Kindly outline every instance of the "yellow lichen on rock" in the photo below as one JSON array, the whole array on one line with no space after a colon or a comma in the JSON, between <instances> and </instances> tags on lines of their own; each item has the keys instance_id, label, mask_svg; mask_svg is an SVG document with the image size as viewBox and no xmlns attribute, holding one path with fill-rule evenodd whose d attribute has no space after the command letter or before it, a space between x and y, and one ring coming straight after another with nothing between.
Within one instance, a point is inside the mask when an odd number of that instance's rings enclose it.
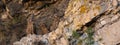
<instances>
[{"instance_id":1,"label":"yellow lichen on rock","mask_svg":"<svg viewBox=\"0 0 120 45\"><path fill-rule=\"evenodd\" d=\"M101 7L98 5L97 5L92 9L95 10L96 9L100 11Z\"/></svg>"},{"instance_id":2,"label":"yellow lichen on rock","mask_svg":"<svg viewBox=\"0 0 120 45\"><path fill-rule=\"evenodd\" d=\"M82 14L87 12L88 11L88 7L86 5L82 5L80 8L80 13Z\"/></svg>"}]
</instances>

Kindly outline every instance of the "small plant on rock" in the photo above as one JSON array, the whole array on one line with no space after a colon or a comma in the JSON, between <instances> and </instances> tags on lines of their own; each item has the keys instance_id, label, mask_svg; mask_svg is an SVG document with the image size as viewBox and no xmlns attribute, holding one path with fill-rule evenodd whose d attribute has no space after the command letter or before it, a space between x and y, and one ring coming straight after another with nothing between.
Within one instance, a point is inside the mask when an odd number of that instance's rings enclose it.
<instances>
[{"instance_id":1,"label":"small plant on rock","mask_svg":"<svg viewBox=\"0 0 120 45\"><path fill-rule=\"evenodd\" d=\"M90 26L85 32L86 32L88 36L86 37L85 42L86 45L93 45L94 43L94 41L93 36L94 32Z\"/></svg>"},{"instance_id":2,"label":"small plant on rock","mask_svg":"<svg viewBox=\"0 0 120 45\"><path fill-rule=\"evenodd\" d=\"M81 36L80 37L78 40L78 41L77 45L94 45L94 41L93 36L94 32L92 28L91 27L87 27L89 28L83 32L85 33ZM73 35L78 35L76 34L75 34Z\"/></svg>"}]
</instances>

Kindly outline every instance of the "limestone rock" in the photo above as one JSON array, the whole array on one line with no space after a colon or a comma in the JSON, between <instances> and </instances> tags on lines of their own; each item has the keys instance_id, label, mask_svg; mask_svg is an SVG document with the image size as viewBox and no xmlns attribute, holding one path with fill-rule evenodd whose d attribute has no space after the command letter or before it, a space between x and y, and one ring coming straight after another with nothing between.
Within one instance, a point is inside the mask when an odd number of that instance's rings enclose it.
<instances>
[{"instance_id":1,"label":"limestone rock","mask_svg":"<svg viewBox=\"0 0 120 45\"><path fill-rule=\"evenodd\" d=\"M71 35L72 37L72 33L70 32L75 31L78 29L81 29L82 26L89 22L94 18L100 16L100 14L101 14L113 9L111 4L111 2L110 4L111 0L105 1L107 0L97 0L102 2L98 3L95 3L95 0L92 0L92 3L88 2L91 0L70 0L69 3L69 4L65 12L64 19L65 20L61 20L59 23L58 27L53 31L47 34L44 34L38 42L41 41L42 41L46 44L44 45L50 45L48 44L53 45L69 45L67 38L68 39ZM32 42L26 41L26 43L34 43ZM102 22L103 25L107 23L108 22L104 23L106 22ZM15 44L19 43L17 42L13 43ZM21 41L23 39L22 37ZM32 39L35 40L35 38ZM41 35L36 35L39 36ZM26 37L28 37L27 35ZM22 43L24 43L23 41Z\"/></svg>"}]
</instances>

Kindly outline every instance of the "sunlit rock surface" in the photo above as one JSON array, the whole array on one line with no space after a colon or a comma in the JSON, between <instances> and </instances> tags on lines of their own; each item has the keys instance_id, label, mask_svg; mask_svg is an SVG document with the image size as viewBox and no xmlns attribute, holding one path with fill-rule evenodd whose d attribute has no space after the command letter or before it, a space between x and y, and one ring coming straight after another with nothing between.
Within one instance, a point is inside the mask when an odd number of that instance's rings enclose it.
<instances>
[{"instance_id":1,"label":"sunlit rock surface","mask_svg":"<svg viewBox=\"0 0 120 45\"><path fill-rule=\"evenodd\" d=\"M96 22L94 29L95 29L95 36L94 34L95 41L98 41L100 45L119 45L120 41L120 36L119 36L120 34L119 30L120 32L120 27L119 29L120 25L120 12L115 10L120 10L120 7L116 8L118 9L114 9L111 13L110 11L109 14L103 14L104 16L97 20L97 24ZM99 40L100 39L102 40Z\"/></svg>"},{"instance_id":2,"label":"sunlit rock surface","mask_svg":"<svg viewBox=\"0 0 120 45\"><path fill-rule=\"evenodd\" d=\"M98 17L102 14L106 14L104 13L108 14L111 13L112 9L114 14L114 8L115 9L118 10L117 12L115 12L116 15L115 16L114 15L112 19L109 20L115 22L113 21L115 20L120 16L115 17L117 14L118 16L119 14L119 10L120 9L116 9L116 8L120 7L117 5L119 5L118 0L70 0L69 3L69 4L65 12L63 20L60 21L57 28L53 31L48 33L49 34L39 35L34 35L36 34L29 35L25 37L23 37L20 41L14 42L14 45L36 45L34 44L38 45L36 44L40 45L38 44L49 45L70 45L68 38L70 38L71 35L72 37L72 32L78 30L76 29L81 29L82 26L89 22L94 18ZM101 30L99 35L104 38L103 39L99 44L102 45L114 45L114 39L119 38L119 36L118 36L120 33L117 32L119 32L120 29L116 29L120 26L119 25L120 22L119 21L117 22L116 23L106 27L109 27L107 28L102 27L104 28L100 29L99 28L101 27L99 27L94 30L99 30L94 33L100 32L98 31ZM102 25L104 25L108 23L109 21L108 20L107 20L104 20L99 23ZM118 33L119 34L116 34L112 35L114 34L110 32L112 32L115 31L114 33ZM113 37L109 37L109 35L107 35L109 32L110 36L113 35ZM115 25L118 25L116 26L113 28L111 28ZM117 35L117 37L114 36ZM98 39L96 38L95 38L96 40ZM112 39L112 44L111 42ZM116 40L116 42L115 45L117 42ZM107 21L108 21L107 23L106 21ZM95 35L96 37L96 34Z\"/></svg>"}]
</instances>

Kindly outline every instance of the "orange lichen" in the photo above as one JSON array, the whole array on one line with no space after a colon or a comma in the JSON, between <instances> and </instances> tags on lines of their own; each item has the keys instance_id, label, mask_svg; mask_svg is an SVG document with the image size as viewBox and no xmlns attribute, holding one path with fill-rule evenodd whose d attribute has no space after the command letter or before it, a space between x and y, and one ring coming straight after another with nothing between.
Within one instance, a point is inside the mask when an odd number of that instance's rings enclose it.
<instances>
[{"instance_id":1,"label":"orange lichen","mask_svg":"<svg viewBox=\"0 0 120 45\"><path fill-rule=\"evenodd\" d=\"M94 13L94 17L95 16L98 14Z\"/></svg>"},{"instance_id":2,"label":"orange lichen","mask_svg":"<svg viewBox=\"0 0 120 45\"><path fill-rule=\"evenodd\" d=\"M96 7L92 9L96 10L94 9L100 10L101 9L100 6L96 6Z\"/></svg>"},{"instance_id":3,"label":"orange lichen","mask_svg":"<svg viewBox=\"0 0 120 45\"><path fill-rule=\"evenodd\" d=\"M89 10L88 9L86 5L82 5L80 8L80 13L85 13Z\"/></svg>"},{"instance_id":4,"label":"orange lichen","mask_svg":"<svg viewBox=\"0 0 120 45\"><path fill-rule=\"evenodd\" d=\"M87 0L84 0L85 3L87 3Z\"/></svg>"}]
</instances>

